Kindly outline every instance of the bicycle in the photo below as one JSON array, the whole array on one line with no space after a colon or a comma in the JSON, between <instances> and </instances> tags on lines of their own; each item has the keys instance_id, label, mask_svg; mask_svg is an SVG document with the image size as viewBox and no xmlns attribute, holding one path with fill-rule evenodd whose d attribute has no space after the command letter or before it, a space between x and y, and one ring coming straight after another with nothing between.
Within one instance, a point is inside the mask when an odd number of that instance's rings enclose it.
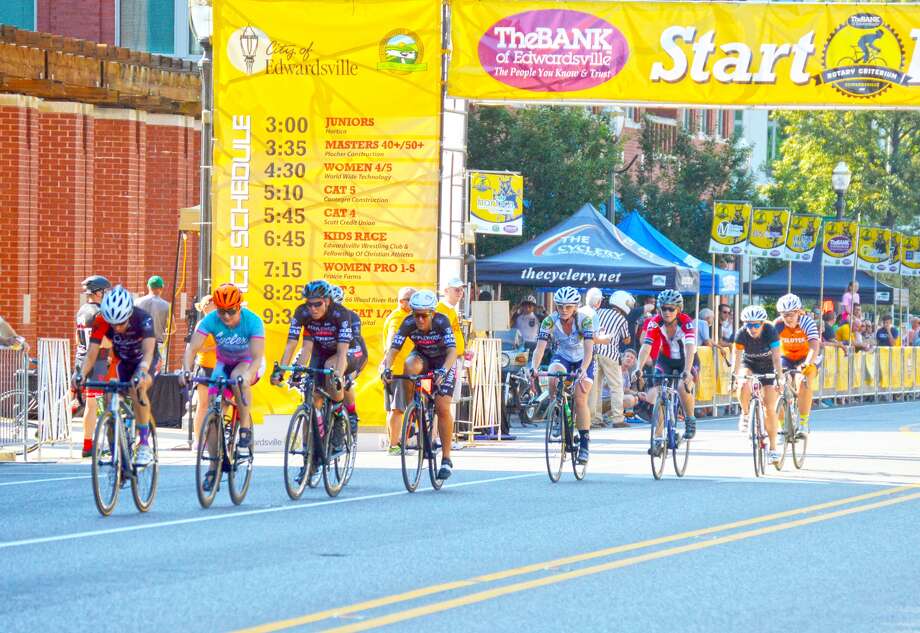
<instances>
[{"instance_id":1,"label":"bicycle","mask_svg":"<svg viewBox=\"0 0 920 633\"><path fill-rule=\"evenodd\" d=\"M390 380L403 379L411 381L416 385L412 401L405 410L400 439L402 473L404 484L408 492L415 492L419 484L425 460L427 460L430 480L434 490L441 490L444 481L436 477L441 465L441 454L440 447L434 440L434 434L436 414L435 408L434 383L435 372L431 371L423 374L385 374ZM414 466L411 461L409 443L414 438L417 444ZM443 441L450 441L449 437Z\"/></svg>"},{"instance_id":2,"label":"bicycle","mask_svg":"<svg viewBox=\"0 0 920 633\"><path fill-rule=\"evenodd\" d=\"M105 393L105 406L96 424L94 435L91 473L94 497L97 509L104 516L109 516L116 506L120 490L129 479L135 505L140 512L147 512L152 505L157 491L158 473L158 449L155 422L151 419L148 426L148 441L153 453L153 460L149 465L139 466L133 462L139 443L135 433L136 429L135 418L130 398L123 393L137 386L140 381L135 378L131 382L107 381L86 381L83 386L101 390ZM77 390L79 401L84 402L82 388Z\"/></svg>"},{"instance_id":3,"label":"bicycle","mask_svg":"<svg viewBox=\"0 0 920 633\"><path fill-rule=\"evenodd\" d=\"M669 450L671 454L675 474L679 477L684 477L689 457L690 440L684 439L682 434L677 428L678 419L686 417L675 383L681 379L680 374L672 373L647 376L658 381L658 392L652 413L649 451L653 477L657 480L661 479Z\"/></svg>"},{"instance_id":4,"label":"bicycle","mask_svg":"<svg viewBox=\"0 0 920 633\"><path fill-rule=\"evenodd\" d=\"M238 410L228 390L234 385L240 390L243 383L242 375L235 379L225 378L191 377L187 373L185 379L189 392L194 384L203 384L218 390L210 399L208 410L199 432L196 460L196 491L200 505L204 508L210 507L214 500L220 487L223 473L227 474L229 494L234 505L240 505L245 498L252 478L253 464L253 442L244 450L237 449L241 427ZM225 399L230 411L228 415L224 414ZM210 483L210 490L205 490L205 483Z\"/></svg>"},{"instance_id":5,"label":"bicycle","mask_svg":"<svg viewBox=\"0 0 920 633\"><path fill-rule=\"evenodd\" d=\"M576 441L575 417L572 408L575 387L578 375L565 372L541 372L536 375L560 379L561 384L557 384L555 399L552 402L546 425L545 440L545 448L547 471L551 482L556 483L560 480L565 461L570 457L575 477L579 481L585 478L587 464L579 464L577 459L578 445Z\"/></svg>"},{"instance_id":6,"label":"bicycle","mask_svg":"<svg viewBox=\"0 0 920 633\"><path fill-rule=\"evenodd\" d=\"M749 405L750 425L750 436L754 465L755 476L759 477L765 474L768 446L768 435L765 428L765 410L762 398L762 379L776 379L776 375L772 373L766 374L753 374L745 376L743 380L751 383L751 397ZM777 433L777 443L781 436ZM785 453L785 448L780 453ZM781 468L780 464L777 469Z\"/></svg>"},{"instance_id":7,"label":"bicycle","mask_svg":"<svg viewBox=\"0 0 920 633\"><path fill-rule=\"evenodd\" d=\"M280 366L276 362L274 372L293 372L288 385L302 392L302 402L292 415L286 435L283 472L286 492L292 500L299 499L307 486L315 488L322 477L327 494L331 497L336 497L350 479L356 452L356 438L352 435L348 418L327 392L316 384L315 376L328 376L334 373L332 369L318 369L300 365ZM319 413L314 406L314 395L318 391L324 402ZM340 448L336 450L335 437L344 438ZM327 427L328 421L332 421L332 427Z\"/></svg>"},{"instance_id":8,"label":"bicycle","mask_svg":"<svg viewBox=\"0 0 920 633\"><path fill-rule=\"evenodd\" d=\"M776 466L780 471L785 461L787 450L791 444L794 467L799 470L804 466L808 440L808 434L804 432L801 426L797 397L796 382L795 377L801 375L803 380L808 380L807 376L803 375L797 368L786 371L787 377L784 388L779 400L777 407L778 412L782 412L783 418L783 425L782 430L784 437L784 443L781 460Z\"/></svg>"}]
</instances>

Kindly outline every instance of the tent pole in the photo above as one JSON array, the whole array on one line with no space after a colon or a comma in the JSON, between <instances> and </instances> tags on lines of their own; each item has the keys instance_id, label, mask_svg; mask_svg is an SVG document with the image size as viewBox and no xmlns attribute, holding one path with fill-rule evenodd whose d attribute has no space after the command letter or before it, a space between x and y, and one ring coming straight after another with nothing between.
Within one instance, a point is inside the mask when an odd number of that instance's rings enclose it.
<instances>
[{"instance_id":1,"label":"tent pole","mask_svg":"<svg viewBox=\"0 0 920 633\"><path fill-rule=\"evenodd\" d=\"M750 254L748 257L748 272L749 282L748 301L748 305L752 305L753 301L753 261L754 257Z\"/></svg>"},{"instance_id":2,"label":"tent pole","mask_svg":"<svg viewBox=\"0 0 920 633\"><path fill-rule=\"evenodd\" d=\"M791 293L791 288L792 266L792 260L789 260L787 266L787 294Z\"/></svg>"}]
</instances>

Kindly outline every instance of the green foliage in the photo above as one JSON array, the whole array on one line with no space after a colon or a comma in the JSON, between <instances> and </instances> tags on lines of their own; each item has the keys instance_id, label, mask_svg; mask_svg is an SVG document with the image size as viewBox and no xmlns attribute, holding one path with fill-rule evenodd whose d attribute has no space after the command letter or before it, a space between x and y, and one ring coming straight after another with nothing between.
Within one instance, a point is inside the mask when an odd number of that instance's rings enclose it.
<instances>
[{"instance_id":1,"label":"green foliage","mask_svg":"<svg viewBox=\"0 0 920 633\"><path fill-rule=\"evenodd\" d=\"M524 237L478 236L477 241L478 256L483 257L498 253L539 234L566 218L587 202L597 205L610 197L610 170L616 163L620 148L610 140L612 136L605 117L593 114L585 108L540 106L518 109L479 107L471 111L468 126L468 168L474 169L520 171L524 179L524 198L531 203L524 212Z\"/></svg>"}]
</instances>

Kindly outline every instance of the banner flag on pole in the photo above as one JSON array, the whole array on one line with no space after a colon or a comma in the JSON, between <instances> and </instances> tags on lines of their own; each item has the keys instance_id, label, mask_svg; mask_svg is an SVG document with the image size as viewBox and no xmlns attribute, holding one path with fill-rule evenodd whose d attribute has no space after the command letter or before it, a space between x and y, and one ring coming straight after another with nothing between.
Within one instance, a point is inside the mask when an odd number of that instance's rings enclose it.
<instances>
[{"instance_id":1,"label":"banner flag on pole","mask_svg":"<svg viewBox=\"0 0 920 633\"><path fill-rule=\"evenodd\" d=\"M901 244L900 273L902 275L911 277L916 276L920 276L920 236L916 235L903 235Z\"/></svg>"},{"instance_id":2,"label":"banner flag on pole","mask_svg":"<svg viewBox=\"0 0 920 633\"><path fill-rule=\"evenodd\" d=\"M790 210L784 209L755 208L752 212L752 219L747 250L747 254L756 257L778 259L783 255L790 215Z\"/></svg>"},{"instance_id":3,"label":"banner flag on pole","mask_svg":"<svg viewBox=\"0 0 920 633\"><path fill-rule=\"evenodd\" d=\"M839 266L849 267L855 265L855 248L857 237L857 222L853 220L835 220L824 223L824 230L822 246L823 253L822 266L828 267Z\"/></svg>"},{"instance_id":4,"label":"banner flag on pole","mask_svg":"<svg viewBox=\"0 0 920 633\"><path fill-rule=\"evenodd\" d=\"M808 262L812 261L819 237L821 222L820 217L803 214L793 214L790 219L783 251L782 259L792 261Z\"/></svg>"},{"instance_id":5,"label":"banner flag on pole","mask_svg":"<svg viewBox=\"0 0 920 633\"><path fill-rule=\"evenodd\" d=\"M859 227L860 233L857 260L857 268L864 271L887 272L890 254L891 229L876 227Z\"/></svg>"},{"instance_id":6,"label":"banner flag on pole","mask_svg":"<svg viewBox=\"0 0 920 633\"><path fill-rule=\"evenodd\" d=\"M749 234L752 208L750 202L740 201L715 201L709 251L710 253L740 255L745 253Z\"/></svg>"}]
</instances>

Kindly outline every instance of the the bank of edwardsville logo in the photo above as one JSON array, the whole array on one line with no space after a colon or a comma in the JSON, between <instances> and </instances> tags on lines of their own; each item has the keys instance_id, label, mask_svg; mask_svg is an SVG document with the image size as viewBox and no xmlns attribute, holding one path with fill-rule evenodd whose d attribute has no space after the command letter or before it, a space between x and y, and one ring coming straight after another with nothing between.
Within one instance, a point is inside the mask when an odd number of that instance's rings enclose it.
<instances>
[{"instance_id":1,"label":"the bank of edwardsville logo","mask_svg":"<svg viewBox=\"0 0 920 633\"><path fill-rule=\"evenodd\" d=\"M906 85L911 79L904 71L906 59L903 43L897 33L880 16L869 13L858 13L851 16L831 33L824 47L823 62L824 71L815 77L817 84L829 83L842 93L849 96L867 98L880 94L892 85Z\"/></svg>"},{"instance_id":2,"label":"the bank of edwardsville logo","mask_svg":"<svg viewBox=\"0 0 920 633\"><path fill-rule=\"evenodd\" d=\"M240 71L250 75L266 70L272 55L271 39L262 31L250 25L234 30L228 41L226 52L230 63Z\"/></svg>"},{"instance_id":3,"label":"the bank of edwardsville logo","mask_svg":"<svg viewBox=\"0 0 920 633\"><path fill-rule=\"evenodd\" d=\"M397 29L390 32L382 38L378 46L380 60L376 69L401 73L419 72L427 70L428 64L423 62L424 52L424 46L420 38L415 32L405 29Z\"/></svg>"}]
</instances>

